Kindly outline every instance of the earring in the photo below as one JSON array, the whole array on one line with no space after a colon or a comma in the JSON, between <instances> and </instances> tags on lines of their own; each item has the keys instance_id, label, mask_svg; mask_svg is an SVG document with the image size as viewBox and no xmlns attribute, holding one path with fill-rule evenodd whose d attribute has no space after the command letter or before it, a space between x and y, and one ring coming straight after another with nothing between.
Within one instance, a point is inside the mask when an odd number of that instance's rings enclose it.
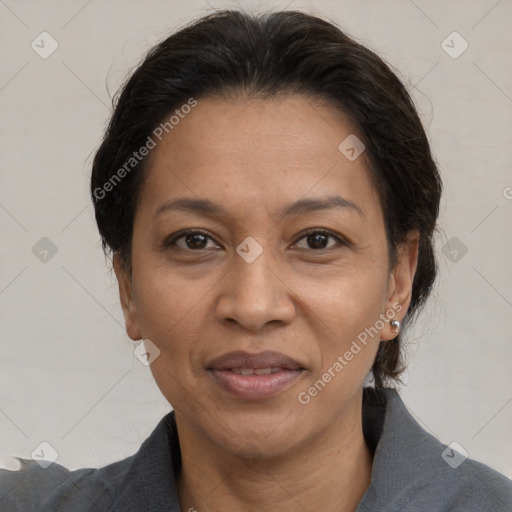
<instances>
[{"instance_id":1,"label":"earring","mask_svg":"<svg viewBox=\"0 0 512 512\"><path fill-rule=\"evenodd\" d=\"M395 333L398 333L400 329L400 322L397 320L391 320L390 323L391 331Z\"/></svg>"}]
</instances>

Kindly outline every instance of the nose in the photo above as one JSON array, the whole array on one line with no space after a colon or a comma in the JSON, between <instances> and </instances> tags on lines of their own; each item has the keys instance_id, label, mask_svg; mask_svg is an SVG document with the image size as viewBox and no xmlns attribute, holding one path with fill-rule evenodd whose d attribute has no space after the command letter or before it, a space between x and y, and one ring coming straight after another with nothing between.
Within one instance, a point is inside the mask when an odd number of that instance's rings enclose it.
<instances>
[{"instance_id":1,"label":"nose","mask_svg":"<svg viewBox=\"0 0 512 512\"><path fill-rule=\"evenodd\" d=\"M236 323L248 330L257 332L269 324L280 323L284 325L290 323L296 313L290 283L287 283L280 272L276 261L269 250L263 250L259 257L249 263L237 254L234 258L233 267L222 281L221 296L217 303L216 311L218 320L224 322Z\"/></svg>"}]
</instances>

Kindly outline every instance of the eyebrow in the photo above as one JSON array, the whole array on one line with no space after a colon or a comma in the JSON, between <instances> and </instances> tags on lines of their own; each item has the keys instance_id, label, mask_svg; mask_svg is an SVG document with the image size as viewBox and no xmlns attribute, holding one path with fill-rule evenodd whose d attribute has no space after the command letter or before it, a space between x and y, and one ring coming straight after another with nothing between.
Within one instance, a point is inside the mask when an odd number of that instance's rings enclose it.
<instances>
[{"instance_id":1,"label":"eyebrow","mask_svg":"<svg viewBox=\"0 0 512 512\"><path fill-rule=\"evenodd\" d=\"M301 214L330 209L334 208L351 210L357 213L362 217L365 216L363 210L351 200L338 196L331 196L323 198L305 198L286 205L282 208L279 214L279 218ZM228 216L227 210L221 205L205 199L187 198L183 197L166 201L155 211L154 218L164 213L175 211L180 211L199 214L210 217L221 216Z\"/></svg>"}]
</instances>

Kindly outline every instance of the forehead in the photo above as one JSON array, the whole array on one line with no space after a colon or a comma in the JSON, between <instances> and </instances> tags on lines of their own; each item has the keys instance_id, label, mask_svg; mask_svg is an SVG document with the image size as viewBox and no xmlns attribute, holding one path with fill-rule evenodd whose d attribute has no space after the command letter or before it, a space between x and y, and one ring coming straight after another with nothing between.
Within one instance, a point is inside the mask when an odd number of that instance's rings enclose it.
<instances>
[{"instance_id":1,"label":"forehead","mask_svg":"<svg viewBox=\"0 0 512 512\"><path fill-rule=\"evenodd\" d=\"M348 119L330 105L299 95L276 99L242 99L204 98L163 137L151 155L141 201L156 208L174 196L201 197L215 200L225 206L247 210L248 205L265 208L270 215L273 205L290 202L309 195L314 197L338 194L359 205L364 210L372 209L378 201L367 170L364 153L352 162L340 151L339 146L347 137L354 136L356 131Z\"/></svg>"}]
</instances>

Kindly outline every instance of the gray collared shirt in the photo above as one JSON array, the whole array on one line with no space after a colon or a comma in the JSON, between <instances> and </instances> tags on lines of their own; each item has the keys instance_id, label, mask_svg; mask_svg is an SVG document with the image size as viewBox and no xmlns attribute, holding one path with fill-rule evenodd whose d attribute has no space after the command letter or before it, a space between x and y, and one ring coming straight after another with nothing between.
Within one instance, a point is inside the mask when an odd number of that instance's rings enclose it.
<instances>
[{"instance_id":1,"label":"gray collared shirt","mask_svg":"<svg viewBox=\"0 0 512 512\"><path fill-rule=\"evenodd\" d=\"M374 453L371 482L356 510L360 512L378 511L451 512L457 511L472 512L512 512L512 481L487 466L460 455L425 431L413 418L395 390L389 389L378 391L365 387L363 398L363 429L367 444ZM182 465L174 412L170 412L159 423L137 453L125 459L98 469L89 468L70 471L55 463L43 470L34 460L18 459L22 466L16 472L0 468L0 512L181 512L176 485L176 475Z\"/></svg>"}]
</instances>

